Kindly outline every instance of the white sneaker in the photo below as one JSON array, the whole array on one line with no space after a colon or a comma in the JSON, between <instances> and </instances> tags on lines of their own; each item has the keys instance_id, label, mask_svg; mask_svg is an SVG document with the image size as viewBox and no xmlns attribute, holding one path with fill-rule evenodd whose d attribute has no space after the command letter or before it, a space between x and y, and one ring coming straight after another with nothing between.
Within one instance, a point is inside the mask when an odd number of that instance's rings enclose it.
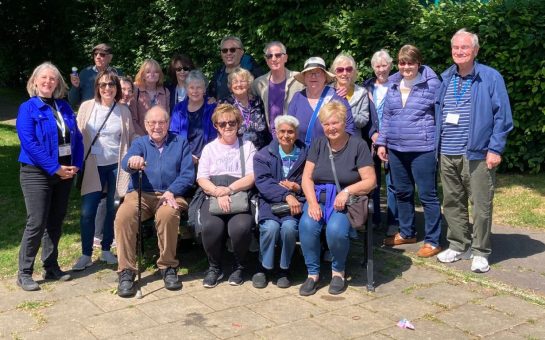
<instances>
[{"instance_id":1,"label":"white sneaker","mask_svg":"<svg viewBox=\"0 0 545 340\"><path fill-rule=\"evenodd\" d=\"M73 266L72 269L74 271L81 271L89 267L93 264L91 257L86 255L82 255Z\"/></svg>"},{"instance_id":2,"label":"white sneaker","mask_svg":"<svg viewBox=\"0 0 545 340\"><path fill-rule=\"evenodd\" d=\"M450 263L458 261L463 259L466 260L470 259L474 256L471 253L471 249L469 249L465 252L461 252L453 250L449 248L449 249L446 250L437 255L438 262L439 261L443 263Z\"/></svg>"},{"instance_id":3,"label":"white sneaker","mask_svg":"<svg viewBox=\"0 0 545 340\"><path fill-rule=\"evenodd\" d=\"M476 273L484 273L489 271L490 269L489 264L487 258L486 258L482 256L474 256L472 261L471 270Z\"/></svg>"},{"instance_id":4,"label":"white sneaker","mask_svg":"<svg viewBox=\"0 0 545 340\"><path fill-rule=\"evenodd\" d=\"M116 264L118 263L117 258L110 252L112 251L102 251L100 258L100 260L107 263L108 264Z\"/></svg>"},{"instance_id":5,"label":"white sneaker","mask_svg":"<svg viewBox=\"0 0 545 340\"><path fill-rule=\"evenodd\" d=\"M93 244L93 248L101 248L101 245L102 239L97 237L94 237Z\"/></svg>"}]
</instances>

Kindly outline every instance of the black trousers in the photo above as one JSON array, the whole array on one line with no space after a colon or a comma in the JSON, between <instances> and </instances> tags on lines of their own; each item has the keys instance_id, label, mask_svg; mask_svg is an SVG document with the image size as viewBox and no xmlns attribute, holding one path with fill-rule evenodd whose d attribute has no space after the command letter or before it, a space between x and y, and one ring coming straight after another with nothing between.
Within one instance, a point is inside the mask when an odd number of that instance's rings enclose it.
<instances>
[{"instance_id":1,"label":"black trousers","mask_svg":"<svg viewBox=\"0 0 545 340\"><path fill-rule=\"evenodd\" d=\"M235 269L243 269L245 261L249 248L252 237L253 217L251 213L241 213L237 214L216 216L209 213L209 200L205 200L201 208L202 234L201 233L203 246L208 258L209 263L211 267L221 268L222 260L222 256L227 235L230 237L234 253L235 261L234 265Z\"/></svg>"},{"instance_id":2,"label":"black trousers","mask_svg":"<svg viewBox=\"0 0 545 340\"><path fill-rule=\"evenodd\" d=\"M49 176L43 169L30 165L22 164L20 171L20 182L25 202L27 214L27 221L21 243L19 254L19 275L32 275L35 259L41 243L42 247L42 259L44 270L58 268L58 245L62 232L62 225L66 212L73 180L63 180L57 175Z\"/></svg>"}]
</instances>

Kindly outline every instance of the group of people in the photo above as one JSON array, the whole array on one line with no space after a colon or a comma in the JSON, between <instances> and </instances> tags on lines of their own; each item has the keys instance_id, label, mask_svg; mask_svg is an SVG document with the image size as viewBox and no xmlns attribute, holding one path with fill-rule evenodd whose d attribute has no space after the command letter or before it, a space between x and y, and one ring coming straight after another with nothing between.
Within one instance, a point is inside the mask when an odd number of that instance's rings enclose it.
<instances>
[{"instance_id":1,"label":"group of people","mask_svg":"<svg viewBox=\"0 0 545 340\"><path fill-rule=\"evenodd\" d=\"M230 35L221 41L220 52L224 64L209 81L186 55L174 55L169 66L170 84L165 84L160 65L154 60L145 60L133 81L110 66L112 47L100 43L91 51L95 64L72 76L68 98L73 107L80 105L77 116L63 99L68 89L58 69L49 62L36 67L26 86L31 98L20 106L16 128L21 141L20 176L28 217L20 248L17 284L27 291L40 289L32 277L35 258L41 242L44 279L69 280L70 274L61 270L57 260L61 229L74 176L81 176L81 231L82 255L72 269L81 271L92 265L93 238L97 224L102 224L101 260L118 266L118 295L126 298L135 294L136 248L140 209L142 219L155 218L159 251L158 265L167 290L181 289L176 252L181 213L187 209L195 233L200 235L209 265L202 286L213 289L224 276L223 255L227 240L233 253L233 267L227 280L230 285L242 285L247 273L247 256L254 231L259 236L259 265L252 277L253 287L264 288L273 278L279 288L291 287L290 264L298 238L301 244L308 275L298 292L305 297L317 292L322 254L326 248L331 257L330 294L340 294L346 289L345 266L355 225L347 208L364 196L371 195L376 209L371 219L376 228L380 223L380 180L383 169L386 177L388 237L383 241L387 247L415 242L415 185L425 213L424 242L417 254L423 257L435 256L444 263L473 258L471 269L476 272L489 271L490 238L495 172L513 125L507 92L500 73L475 61L479 47L477 35L463 29L455 33L450 43L454 65L439 77L425 64L417 46L405 45L397 53L398 72L391 75L393 60L384 49L375 53L370 62L376 76L357 86L357 64L349 54L339 54L328 70L322 57L307 58L300 73L286 69L288 56L285 45L275 40L264 47L264 57L270 72L265 73L244 50L241 40ZM436 179L439 164L443 189L443 211L448 227L448 249L440 248L441 212ZM95 221L101 200L105 201L102 221ZM473 204L473 223L469 221L468 202ZM110 251L115 234L117 257ZM114 201L123 198L116 214ZM275 249L279 251L279 263L275 265Z\"/></svg>"}]
</instances>

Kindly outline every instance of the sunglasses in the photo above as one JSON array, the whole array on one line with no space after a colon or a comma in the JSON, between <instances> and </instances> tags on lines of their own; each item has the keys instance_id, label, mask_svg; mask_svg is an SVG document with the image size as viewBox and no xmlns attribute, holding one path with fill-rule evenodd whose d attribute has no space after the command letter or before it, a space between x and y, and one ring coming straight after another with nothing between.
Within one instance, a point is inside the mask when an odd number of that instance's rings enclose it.
<instances>
[{"instance_id":1,"label":"sunglasses","mask_svg":"<svg viewBox=\"0 0 545 340\"><path fill-rule=\"evenodd\" d=\"M345 72L346 70L346 73L350 73L355 69L351 66L347 66L349 67L337 67L335 70L335 72L340 74L341 73Z\"/></svg>"},{"instance_id":2,"label":"sunglasses","mask_svg":"<svg viewBox=\"0 0 545 340\"><path fill-rule=\"evenodd\" d=\"M99 52L95 52L92 54L96 57L97 56L99 56L103 58L107 56L108 54L109 53Z\"/></svg>"},{"instance_id":3,"label":"sunglasses","mask_svg":"<svg viewBox=\"0 0 545 340\"><path fill-rule=\"evenodd\" d=\"M235 53L238 49L242 49L239 47L232 47L230 48L223 48L220 50L223 54L227 54L228 52L233 53Z\"/></svg>"},{"instance_id":4,"label":"sunglasses","mask_svg":"<svg viewBox=\"0 0 545 340\"><path fill-rule=\"evenodd\" d=\"M186 66L183 66L175 68L176 72L181 72L182 70L186 72L187 72L191 70L191 68Z\"/></svg>"},{"instance_id":5,"label":"sunglasses","mask_svg":"<svg viewBox=\"0 0 545 340\"><path fill-rule=\"evenodd\" d=\"M281 57L286 54L284 53L268 53L270 54L265 54L265 58L270 60L271 58L272 60L273 56L277 59L281 58Z\"/></svg>"},{"instance_id":6,"label":"sunglasses","mask_svg":"<svg viewBox=\"0 0 545 340\"><path fill-rule=\"evenodd\" d=\"M101 82L103 83L99 83L99 88L101 89L105 89L106 87L115 88L116 86L117 85L113 82Z\"/></svg>"},{"instance_id":7,"label":"sunglasses","mask_svg":"<svg viewBox=\"0 0 545 340\"><path fill-rule=\"evenodd\" d=\"M228 124L229 126L230 127L235 127L237 124L237 122L233 120L229 121L217 122L216 125L221 128L225 128Z\"/></svg>"}]
</instances>

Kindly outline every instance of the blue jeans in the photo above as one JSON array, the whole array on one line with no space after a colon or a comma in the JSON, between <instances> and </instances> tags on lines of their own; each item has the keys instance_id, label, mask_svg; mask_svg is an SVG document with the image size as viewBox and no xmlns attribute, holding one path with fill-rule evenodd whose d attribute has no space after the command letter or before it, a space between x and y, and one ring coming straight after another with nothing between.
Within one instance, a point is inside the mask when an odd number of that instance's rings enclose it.
<instances>
[{"instance_id":1,"label":"blue jeans","mask_svg":"<svg viewBox=\"0 0 545 340\"><path fill-rule=\"evenodd\" d=\"M423 152L400 152L393 150L389 150L389 162L392 173L395 179L395 185L398 207L400 230L401 236L405 238L416 237L415 224L415 206L414 201L415 183L417 185L419 197L423 207L425 220L425 235L424 242L438 247L441 230L441 210L439 200L437 194L437 185L436 181L437 169L437 164L435 156L435 151Z\"/></svg>"},{"instance_id":2,"label":"blue jeans","mask_svg":"<svg viewBox=\"0 0 545 340\"><path fill-rule=\"evenodd\" d=\"M399 225L398 217L397 204L393 182L389 163L385 163L384 166L387 200L387 225ZM382 161L375 154L374 159L374 165L377 182L377 186L374 190L372 195L374 212L373 210L372 222L377 225L381 223L381 212L380 197L381 183Z\"/></svg>"},{"instance_id":3,"label":"blue jeans","mask_svg":"<svg viewBox=\"0 0 545 340\"><path fill-rule=\"evenodd\" d=\"M293 219L286 219L282 224L270 219L261 222L259 226L260 236L260 255L262 266L266 269L274 269L274 252L276 243L280 241L281 254L280 259L280 268L287 270L289 268L296 243L298 231L298 221Z\"/></svg>"},{"instance_id":4,"label":"blue jeans","mask_svg":"<svg viewBox=\"0 0 545 340\"><path fill-rule=\"evenodd\" d=\"M110 165L97 167L101 184L101 189L107 188L106 197L106 216L104 221L103 234L103 238L101 244L103 251L109 251L114 238L113 225L115 215L114 198L116 189L117 167L117 163ZM95 229L95 219L97 212L98 206L102 197L102 190L101 191L93 192L83 195L82 199L80 223L80 229L83 255L91 256L93 251L93 240Z\"/></svg>"},{"instance_id":5,"label":"blue jeans","mask_svg":"<svg viewBox=\"0 0 545 340\"><path fill-rule=\"evenodd\" d=\"M333 258L332 265L332 271L344 272L345 266L350 244L349 237L351 226L348 218L345 213L334 211L330 217L327 226L323 218L317 222L308 215L308 203L305 203L302 216L299 223L299 236L305 262L307 269L309 275L319 275L320 271L320 250L321 252L320 238L322 227L326 226L326 239L328 246ZM320 204L322 211L324 211L324 205Z\"/></svg>"}]
</instances>

